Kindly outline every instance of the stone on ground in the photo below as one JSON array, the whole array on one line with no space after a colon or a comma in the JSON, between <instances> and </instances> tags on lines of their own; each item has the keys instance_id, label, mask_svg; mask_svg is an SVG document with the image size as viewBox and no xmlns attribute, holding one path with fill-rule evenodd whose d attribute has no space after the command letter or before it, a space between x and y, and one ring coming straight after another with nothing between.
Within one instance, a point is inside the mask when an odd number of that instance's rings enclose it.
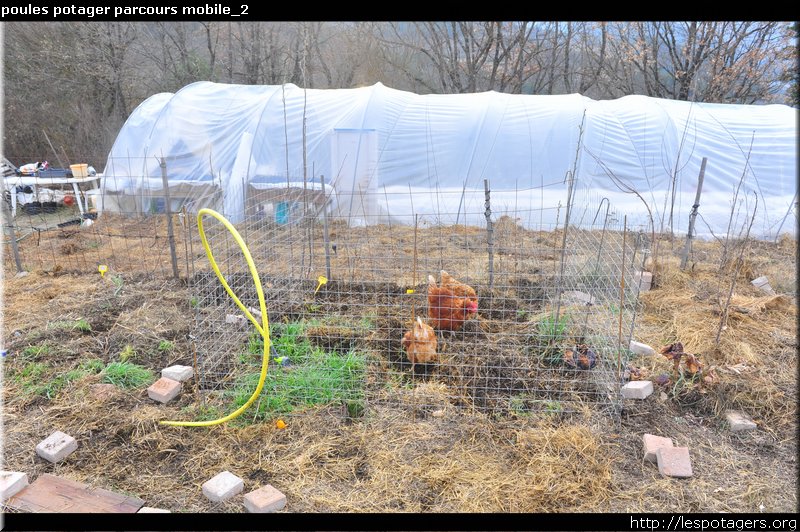
<instances>
[{"instance_id":1,"label":"stone on ground","mask_svg":"<svg viewBox=\"0 0 800 532\"><path fill-rule=\"evenodd\" d=\"M0 500L4 501L12 497L28 485L28 481L27 474L22 472L0 471Z\"/></svg>"},{"instance_id":2,"label":"stone on ground","mask_svg":"<svg viewBox=\"0 0 800 532\"><path fill-rule=\"evenodd\" d=\"M53 463L60 461L73 452L78 448L78 443L72 436L60 431L56 431L36 446L36 453L41 457Z\"/></svg>"},{"instance_id":3,"label":"stone on ground","mask_svg":"<svg viewBox=\"0 0 800 532\"><path fill-rule=\"evenodd\" d=\"M661 447L657 449L656 454L659 471L662 475L679 478L687 478L692 476L692 470L688 447Z\"/></svg>"},{"instance_id":4,"label":"stone on ground","mask_svg":"<svg viewBox=\"0 0 800 532\"><path fill-rule=\"evenodd\" d=\"M218 502L226 500L242 492L244 487L243 480L228 471L224 471L205 482L202 486L202 492L207 498L214 502Z\"/></svg>"},{"instance_id":5,"label":"stone on ground","mask_svg":"<svg viewBox=\"0 0 800 532\"><path fill-rule=\"evenodd\" d=\"M286 501L286 496L271 485L267 485L248 493L244 497L244 504L249 513L270 513L275 512L285 507Z\"/></svg>"}]
</instances>

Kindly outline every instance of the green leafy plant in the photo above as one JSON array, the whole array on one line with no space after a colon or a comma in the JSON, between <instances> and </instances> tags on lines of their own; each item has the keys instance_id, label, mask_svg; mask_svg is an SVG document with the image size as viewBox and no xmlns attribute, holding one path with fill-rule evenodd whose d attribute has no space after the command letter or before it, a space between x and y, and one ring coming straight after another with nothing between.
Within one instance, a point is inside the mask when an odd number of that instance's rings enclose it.
<instances>
[{"instance_id":1,"label":"green leafy plant","mask_svg":"<svg viewBox=\"0 0 800 532\"><path fill-rule=\"evenodd\" d=\"M524 397L515 396L510 398L509 407L511 411L518 416L529 416L531 411L527 408Z\"/></svg>"},{"instance_id":2,"label":"green leafy plant","mask_svg":"<svg viewBox=\"0 0 800 532\"><path fill-rule=\"evenodd\" d=\"M37 362L33 362L25 365L21 371L15 375L13 380L21 385L24 396L39 395L52 399L65 387L70 383L79 379L89 374L91 371L83 367L79 366L63 373L53 376L47 376L52 368L44 363Z\"/></svg>"},{"instance_id":3,"label":"green leafy plant","mask_svg":"<svg viewBox=\"0 0 800 532\"><path fill-rule=\"evenodd\" d=\"M296 410L318 405L324 405L338 402L344 405L350 418L363 415L363 385L366 363L364 354L356 351L343 353L329 352L313 346L305 339L297 339L303 326L296 324L287 324L282 335L275 339L275 347L280 356L287 356L291 364L285 367L276 365L268 372L262 393L258 401L255 415L242 417L249 420L263 419L273 415L290 413ZM252 372L241 377L234 386L234 405L239 408L248 400L260 377L260 373Z\"/></svg>"},{"instance_id":4,"label":"green leafy plant","mask_svg":"<svg viewBox=\"0 0 800 532\"><path fill-rule=\"evenodd\" d=\"M118 296L119 292L123 289L124 285L124 280L121 274L111 276L111 280L115 287L114 296Z\"/></svg>"},{"instance_id":5,"label":"green leafy plant","mask_svg":"<svg viewBox=\"0 0 800 532\"><path fill-rule=\"evenodd\" d=\"M370 315L364 316L360 319L359 324L360 328L366 330L370 330L374 328L375 324L376 316L374 314Z\"/></svg>"},{"instance_id":6,"label":"green leafy plant","mask_svg":"<svg viewBox=\"0 0 800 532\"><path fill-rule=\"evenodd\" d=\"M13 380L21 386L24 394L29 395L38 395L42 393L44 388L42 384L44 380L44 376L49 369L48 365L38 362L32 362L27 364L17 373L13 376Z\"/></svg>"},{"instance_id":7,"label":"green leafy plant","mask_svg":"<svg viewBox=\"0 0 800 532\"><path fill-rule=\"evenodd\" d=\"M307 328L317 326L326 319L284 323L272 323L269 328L273 351L269 356L278 358L285 357L288 362L285 366L271 361L262 392L254 407L256 413L240 417L240 422L247 423L317 405L341 403L349 418L361 417L364 411L363 388L366 359L363 353L353 350L345 352L332 352L313 345L304 335ZM238 357L241 362L253 367L252 371L240 377L233 386L233 401L236 408L240 407L249 399L259 380L260 372L254 370L260 365L263 352L263 338L254 330L248 337L246 348Z\"/></svg>"},{"instance_id":8,"label":"green leafy plant","mask_svg":"<svg viewBox=\"0 0 800 532\"><path fill-rule=\"evenodd\" d=\"M553 415L562 413L564 409L562 404L560 401L552 400L541 401L544 407L544 411L546 414Z\"/></svg>"},{"instance_id":9,"label":"green leafy plant","mask_svg":"<svg viewBox=\"0 0 800 532\"><path fill-rule=\"evenodd\" d=\"M50 346L46 344L35 346L29 346L23 349L21 353L22 357L27 358L25 359L31 358L36 359L36 358L50 354Z\"/></svg>"},{"instance_id":10,"label":"green leafy plant","mask_svg":"<svg viewBox=\"0 0 800 532\"><path fill-rule=\"evenodd\" d=\"M569 314L566 312L558 318L552 315L548 315L540 319L537 324L538 339L537 346L541 348L540 356L542 361L548 365L553 366L561 364L563 360L562 348L567 335L567 330L569 322Z\"/></svg>"},{"instance_id":11,"label":"green leafy plant","mask_svg":"<svg viewBox=\"0 0 800 532\"><path fill-rule=\"evenodd\" d=\"M509 406L511 411L516 415L520 417L528 417L537 412L543 413L546 415L556 415L562 413L564 408L561 402L556 400L535 399L525 394L512 397Z\"/></svg>"},{"instance_id":12,"label":"green leafy plant","mask_svg":"<svg viewBox=\"0 0 800 532\"><path fill-rule=\"evenodd\" d=\"M113 362L108 364L103 372L102 382L109 383L122 388L138 388L146 386L155 381L155 376L152 370L129 362Z\"/></svg>"},{"instance_id":13,"label":"green leafy plant","mask_svg":"<svg viewBox=\"0 0 800 532\"><path fill-rule=\"evenodd\" d=\"M167 353L171 352L174 348L174 344L172 342L165 340L161 340L163 341L160 341L157 348L159 352L166 353Z\"/></svg>"},{"instance_id":14,"label":"green leafy plant","mask_svg":"<svg viewBox=\"0 0 800 532\"><path fill-rule=\"evenodd\" d=\"M67 320L54 321L49 325L54 328L64 330L77 330L83 333L87 333L91 332L91 326L86 319L81 318L73 321Z\"/></svg>"},{"instance_id":15,"label":"green leafy plant","mask_svg":"<svg viewBox=\"0 0 800 532\"><path fill-rule=\"evenodd\" d=\"M126 345L123 349L119 354L119 360L122 362L126 362L133 358L137 356L137 351L130 345Z\"/></svg>"},{"instance_id":16,"label":"green leafy plant","mask_svg":"<svg viewBox=\"0 0 800 532\"><path fill-rule=\"evenodd\" d=\"M196 405L191 405L186 407L181 410L182 413L186 418L198 421L208 421L218 419L226 414L217 406L205 404Z\"/></svg>"},{"instance_id":17,"label":"green leafy plant","mask_svg":"<svg viewBox=\"0 0 800 532\"><path fill-rule=\"evenodd\" d=\"M78 366L78 369L82 370L88 373L96 374L101 372L105 366L104 362L99 359L86 359L88 360L81 361Z\"/></svg>"},{"instance_id":18,"label":"green leafy plant","mask_svg":"<svg viewBox=\"0 0 800 532\"><path fill-rule=\"evenodd\" d=\"M199 306L199 299L195 296L194 296L190 298L190 305L193 309L197 309Z\"/></svg>"},{"instance_id":19,"label":"green leafy plant","mask_svg":"<svg viewBox=\"0 0 800 532\"><path fill-rule=\"evenodd\" d=\"M565 313L558 318L550 315L546 316L539 320L537 325L538 327L539 336L551 343L560 342L564 337L568 325L569 319L568 313Z\"/></svg>"}]
</instances>

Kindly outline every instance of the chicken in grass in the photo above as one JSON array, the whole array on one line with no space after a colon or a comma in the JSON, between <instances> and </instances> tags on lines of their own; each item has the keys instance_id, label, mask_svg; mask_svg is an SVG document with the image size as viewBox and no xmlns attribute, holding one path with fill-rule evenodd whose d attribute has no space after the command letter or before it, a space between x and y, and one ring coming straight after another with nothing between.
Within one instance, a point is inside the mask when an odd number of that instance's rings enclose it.
<instances>
[{"instance_id":1,"label":"chicken in grass","mask_svg":"<svg viewBox=\"0 0 800 532\"><path fill-rule=\"evenodd\" d=\"M454 331L462 329L465 322L477 313L478 303L476 292L472 287L453 278L446 271L441 270L441 283L438 287L433 276L429 275L428 300L428 316L432 325L436 329Z\"/></svg>"},{"instance_id":2,"label":"chicken in grass","mask_svg":"<svg viewBox=\"0 0 800 532\"><path fill-rule=\"evenodd\" d=\"M437 338L434 329L423 322L419 315L411 330L407 331L403 337L402 342L402 346L405 351L409 361L412 363L412 372L416 363L427 363L437 361Z\"/></svg>"}]
</instances>

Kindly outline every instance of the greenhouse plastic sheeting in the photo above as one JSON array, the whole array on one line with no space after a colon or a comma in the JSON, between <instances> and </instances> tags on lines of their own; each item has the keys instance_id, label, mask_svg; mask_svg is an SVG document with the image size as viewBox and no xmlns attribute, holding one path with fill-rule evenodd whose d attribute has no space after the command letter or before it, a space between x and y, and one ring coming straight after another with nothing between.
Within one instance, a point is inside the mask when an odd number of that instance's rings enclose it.
<instances>
[{"instance_id":1,"label":"greenhouse plastic sheeting","mask_svg":"<svg viewBox=\"0 0 800 532\"><path fill-rule=\"evenodd\" d=\"M492 92L470 94L420 95L376 85L352 89L303 89L291 84L270 86L194 83L175 93L155 94L135 109L119 133L104 170L106 192L137 197L163 188L161 160L165 161L169 185L212 185L220 190L218 207L234 222L242 219L245 211L243 186L326 180L331 214L358 224L393 222L413 223L414 215L429 215L444 223L483 223L486 183L490 189L493 214L513 213L526 226L563 222L570 177L574 176L573 222L590 224L606 197L619 217L626 215L629 224L646 224L651 216L658 231L673 223L676 232L685 232L694 200L702 158L708 158L696 229L698 236L725 235L734 212L734 227L757 211L752 233L763 238L795 231L797 180L797 109L782 105L735 105L696 103L634 96L598 101L579 95L514 95ZM206 206L199 195L194 208Z\"/></svg>"}]
</instances>

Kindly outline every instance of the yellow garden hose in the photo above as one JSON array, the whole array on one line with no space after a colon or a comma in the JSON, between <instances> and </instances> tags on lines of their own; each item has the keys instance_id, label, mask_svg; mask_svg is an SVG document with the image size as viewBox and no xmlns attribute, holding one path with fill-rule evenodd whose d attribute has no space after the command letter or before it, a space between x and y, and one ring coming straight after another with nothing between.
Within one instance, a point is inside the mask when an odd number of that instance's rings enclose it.
<instances>
[{"instance_id":1,"label":"yellow garden hose","mask_svg":"<svg viewBox=\"0 0 800 532\"><path fill-rule=\"evenodd\" d=\"M191 426L196 427L217 425L238 417L254 402L262 390L267 373L270 348L269 328L265 300L261 283L252 257L246 244L234 226L220 214L213 210L204 207L198 213L197 218L199 233L211 266L226 291L256 328L263 338L264 347L260 377L256 388L252 395L245 404L227 416L212 421L160 421L161 425L178 426ZM260 325L232 290L218 267L208 243L203 226L203 216L206 214L214 217L226 227L240 247L245 258L256 287L262 320Z\"/></svg>"}]
</instances>

